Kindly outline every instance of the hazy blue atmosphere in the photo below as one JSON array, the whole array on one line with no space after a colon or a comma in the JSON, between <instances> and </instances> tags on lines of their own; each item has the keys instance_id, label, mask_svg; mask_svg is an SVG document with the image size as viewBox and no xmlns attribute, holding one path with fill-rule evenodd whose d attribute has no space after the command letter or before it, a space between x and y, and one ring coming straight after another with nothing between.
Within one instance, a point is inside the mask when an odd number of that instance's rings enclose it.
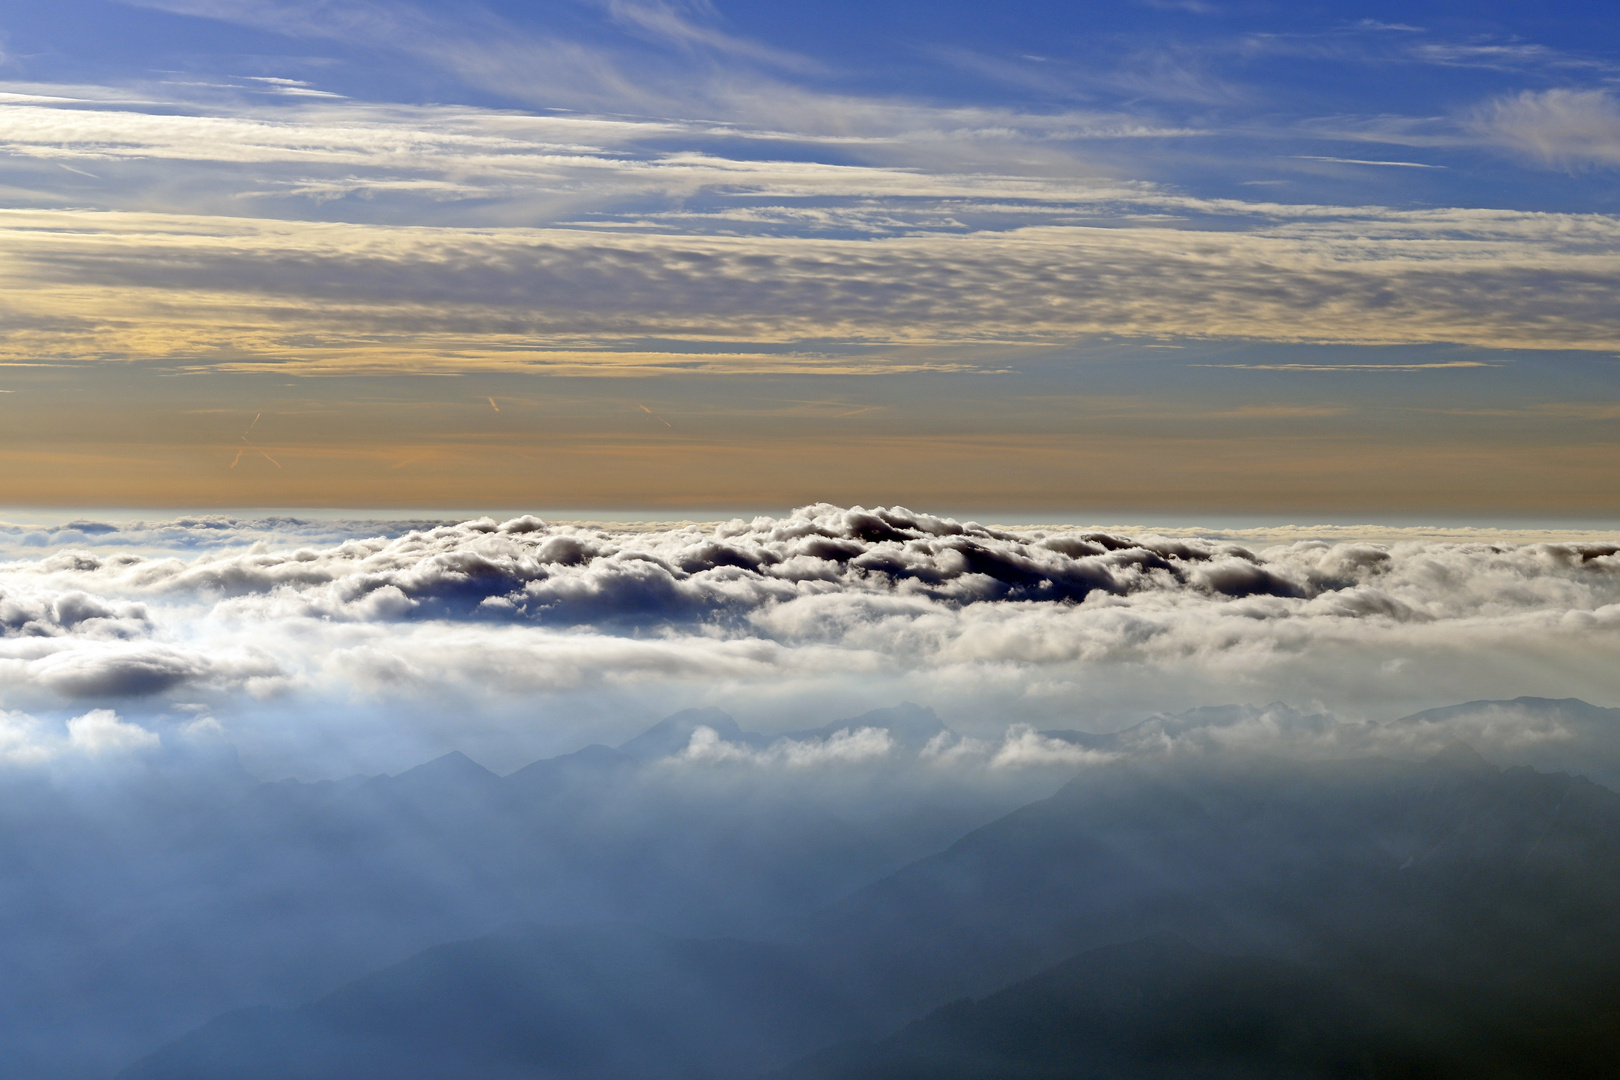
<instances>
[{"instance_id":1,"label":"hazy blue atmosphere","mask_svg":"<svg viewBox=\"0 0 1620 1080\"><path fill-rule=\"evenodd\" d=\"M1620 26L1612 3L878 0L0 0L0 1078L27 1080L1608 1080L1620 1071Z\"/></svg>"}]
</instances>

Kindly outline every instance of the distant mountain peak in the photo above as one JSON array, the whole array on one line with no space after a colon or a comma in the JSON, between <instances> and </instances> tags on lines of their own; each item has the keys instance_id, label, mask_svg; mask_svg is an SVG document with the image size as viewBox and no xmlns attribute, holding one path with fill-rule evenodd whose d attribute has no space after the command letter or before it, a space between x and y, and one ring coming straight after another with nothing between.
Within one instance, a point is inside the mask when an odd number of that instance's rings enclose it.
<instances>
[{"instance_id":1,"label":"distant mountain peak","mask_svg":"<svg viewBox=\"0 0 1620 1080\"><path fill-rule=\"evenodd\" d=\"M1513 699L1483 699L1429 709L1400 718L1392 723L1405 724L1442 721L1471 714L1515 710L1554 714L1591 719L1611 719L1620 715L1620 709L1609 709L1594 705L1578 698L1557 699L1531 696L1521 696Z\"/></svg>"},{"instance_id":2,"label":"distant mountain peak","mask_svg":"<svg viewBox=\"0 0 1620 1080\"><path fill-rule=\"evenodd\" d=\"M665 757L678 753L689 745L693 731L700 727L712 728L724 741L750 743L757 741L757 737L743 731L730 715L717 708L709 707L683 710L663 719L643 733L622 744L617 750L633 758L648 759Z\"/></svg>"},{"instance_id":3,"label":"distant mountain peak","mask_svg":"<svg viewBox=\"0 0 1620 1080\"><path fill-rule=\"evenodd\" d=\"M495 774L470 758L459 750L453 750L441 756L397 775L392 779L404 782L482 780L486 778L495 778Z\"/></svg>"}]
</instances>

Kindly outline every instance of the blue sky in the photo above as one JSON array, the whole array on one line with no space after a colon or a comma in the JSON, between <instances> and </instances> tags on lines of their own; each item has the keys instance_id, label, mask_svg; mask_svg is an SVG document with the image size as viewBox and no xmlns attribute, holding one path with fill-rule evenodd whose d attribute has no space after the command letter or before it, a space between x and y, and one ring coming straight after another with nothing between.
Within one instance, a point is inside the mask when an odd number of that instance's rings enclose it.
<instances>
[{"instance_id":1,"label":"blue sky","mask_svg":"<svg viewBox=\"0 0 1620 1080\"><path fill-rule=\"evenodd\" d=\"M775 5L559 2L511 4L310 3L185 0L9 5L4 20L8 75L23 80L175 85L194 74L274 100L277 77L369 102L451 102L520 109L559 107L737 122L749 112L748 94L902 105L1112 118L1092 125L1106 144L1110 129L1146 133L1131 176L1227 195L1257 175L1301 191L1353 200L1580 211L1612 206L1613 188L1593 167L1613 159L1612 102L1605 102L1620 74L1612 13L1595 4L1020 4L1015 5L806 3ZM1495 114L1506 102L1527 95L1543 120L1561 116L1570 125L1538 149ZM1431 171L1388 173L1399 165L1348 167L1351 161L1402 161Z\"/></svg>"},{"instance_id":2,"label":"blue sky","mask_svg":"<svg viewBox=\"0 0 1620 1080\"><path fill-rule=\"evenodd\" d=\"M1614 19L1596 5L1175 3L1067 4L384 3L259 0L0 4L0 252L6 253L0 406L13 432L0 447L20 467L0 501L237 503L779 506L817 497L964 504L1275 509L1611 513L1617 402L1620 74ZM561 455L579 466L548 482L502 463ZM284 452L243 463L241 427L253 430ZM805 470L801 446L820 443L824 470ZM1080 455L1107 463L1087 474L1059 464Z\"/></svg>"}]
</instances>

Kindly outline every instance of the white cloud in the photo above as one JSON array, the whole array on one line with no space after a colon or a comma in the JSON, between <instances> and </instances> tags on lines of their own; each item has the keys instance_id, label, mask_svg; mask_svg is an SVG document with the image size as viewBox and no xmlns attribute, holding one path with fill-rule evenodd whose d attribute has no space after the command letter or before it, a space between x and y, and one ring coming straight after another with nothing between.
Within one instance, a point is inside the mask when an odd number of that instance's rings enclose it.
<instances>
[{"instance_id":1,"label":"white cloud","mask_svg":"<svg viewBox=\"0 0 1620 1080\"><path fill-rule=\"evenodd\" d=\"M693 730L688 745L669 760L674 761L711 764L732 762L803 769L821 766L858 764L880 761L890 757L895 748L895 742L888 730L871 727L840 730L820 739L778 739L761 748L724 740L713 728L700 725Z\"/></svg>"},{"instance_id":2,"label":"white cloud","mask_svg":"<svg viewBox=\"0 0 1620 1080\"><path fill-rule=\"evenodd\" d=\"M1524 91L1516 95L1498 98L1481 107L1472 118L1473 129L1490 142L1549 166L1567 168L1620 166L1620 103L1608 90L1594 89L1581 90L1560 88L1541 91Z\"/></svg>"},{"instance_id":3,"label":"white cloud","mask_svg":"<svg viewBox=\"0 0 1620 1080\"><path fill-rule=\"evenodd\" d=\"M97 709L68 721L69 742L74 749L93 755L120 754L156 748L162 744L158 735L139 726L121 720L116 712L106 709Z\"/></svg>"},{"instance_id":4,"label":"white cloud","mask_svg":"<svg viewBox=\"0 0 1620 1080\"><path fill-rule=\"evenodd\" d=\"M807 58L731 35L713 25L716 13L712 5L705 0L682 7L667 0L607 0L606 9L617 22L646 33L657 39L686 47L701 47L732 57L758 61L777 67L801 72L821 70L821 66Z\"/></svg>"},{"instance_id":5,"label":"white cloud","mask_svg":"<svg viewBox=\"0 0 1620 1080\"><path fill-rule=\"evenodd\" d=\"M35 718L23 713L7 710L0 710L0 763L18 766L37 766L45 763L55 756L56 748L47 743L42 724Z\"/></svg>"},{"instance_id":6,"label":"white cloud","mask_svg":"<svg viewBox=\"0 0 1620 1080\"><path fill-rule=\"evenodd\" d=\"M124 720L112 709L95 709L67 720L65 727L59 722L51 723L23 712L0 710L0 764L29 768L89 759L115 759L160 748L163 740L157 733Z\"/></svg>"},{"instance_id":7,"label":"white cloud","mask_svg":"<svg viewBox=\"0 0 1620 1080\"><path fill-rule=\"evenodd\" d=\"M1620 642L1620 545L1584 540L1522 544L1495 534L1417 540L1398 530L1381 543L1287 529L1260 547L1237 541L1056 527L999 529L905 511L814 506L784 517L673 527L545 524L526 516L307 543L310 528L293 522L279 545L272 524L199 521L188 527L216 546L221 532L239 540L183 557L133 554L129 545L161 536L168 550L187 552L172 522L81 535L99 547L22 559L0 567L0 595L29 597L30 611L140 610L125 636L109 636L92 617L0 639L0 701L38 711L85 699L139 716L203 712L290 768L402 724L437 746L469 732L517 760L547 740L545 716L656 716L690 703L815 716L833 700L865 707L905 698L933 703L968 740L935 746L925 755L941 762L1086 758L1073 744L1054 745L1039 729L1103 730L1152 713L1220 701L1289 701L1346 719L1321 731L1274 711L1203 725L1199 739L1224 746L1275 743L1284 729L1347 746L1366 736L1355 724L1454 701L1528 694L1620 700L1612 653ZM877 755L875 736L856 730L827 741L769 749L693 743L692 756L764 755L780 766Z\"/></svg>"},{"instance_id":8,"label":"white cloud","mask_svg":"<svg viewBox=\"0 0 1620 1080\"><path fill-rule=\"evenodd\" d=\"M993 768L1060 765L1069 766L1087 766L1105 763L1119 757L1114 753L1086 748L1064 740L1040 734L1030 724L1012 725L988 762Z\"/></svg>"}]
</instances>

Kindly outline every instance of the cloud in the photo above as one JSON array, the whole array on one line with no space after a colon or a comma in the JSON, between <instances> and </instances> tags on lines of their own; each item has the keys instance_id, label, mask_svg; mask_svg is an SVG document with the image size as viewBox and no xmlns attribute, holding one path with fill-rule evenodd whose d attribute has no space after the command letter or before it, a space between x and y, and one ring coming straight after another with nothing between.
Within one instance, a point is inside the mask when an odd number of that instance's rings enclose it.
<instances>
[{"instance_id":1,"label":"cloud","mask_svg":"<svg viewBox=\"0 0 1620 1080\"><path fill-rule=\"evenodd\" d=\"M579 8L599 8L607 20L571 39L555 30L534 32L483 7L459 4L453 12L413 3L375 3L368 0L132 0L140 6L220 20L293 37L337 41L352 46L403 53L460 77L468 84L524 100L628 109L668 104L677 97L696 97L691 70L670 62L683 51L696 48L721 55L733 65L752 62L783 70L812 71L815 65L793 54L731 35L718 28L708 4L674 4L657 0L612 0ZM613 34L613 29L632 31L631 35Z\"/></svg>"},{"instance_id":2,"label":"cloud","mask_svg":"<svg viewBox=\"0 0 1620 1080\"><path fill-rule=\"evenodd\" d=\"M81 591L44 595L0 592L0 637L54 637L68 634L97 639L114 639L140 637L150 632L152 624L147 610L140 604L110 603Z\"/></svg>"},{"instance_id":3,"label":"cloud","mask_svg":"<svg viewBox=\"0 0 1620 1080\"><path fill-rule=\"evenodd\" d=\"M1614 544L1578 543L1532 545L1297 543L1258 551L1230 541L1046 529L1006 530L896 509L839 508L822 503L784 518L639 531L487 519L398 535L352 539L337 546L209 554L193 559L52 555L9 572L56 609L100 610L110 605L205 601L216 618L236 621L306 619L364 624L399 621L624 629L694 626L782 641L850 641L886 626L930 625L934 617L982 620L975 635L951 635L954 648L995 649L994 624L1010 627L1048 620L1096 626L1183 609L1213 617L1240 608L1244 622L1291 624L1313 613L1378 614L1402 623L1450 620L1511 611L1533 616L1584 610L1596 617L1620 597ZM92 588L139 600L93 600ZM78 636L99 637L88 618Z\"/></svg>"},{"instance_id":4,"label":"cloud","mask_svg":"<svg viewBox=\"0 0 1620 1080\"><path fill-rule=\"evenodd\" d=\"M0 764L28 768L43 766L68 760L93 758L114 759L161 748L162 740L159 734L122 719L113 709L96 709L68 720L65 725L49 723L24 713L0 709Z\"/></svg>"},{"instance_id":5,"label":"cloud","mask_svg":"<svg viewBox=\"0 0 1620 1080\"><path fill-rule=\"evenodd\" d=\"M46 743L43 737L42 724L33 717L23 713L0 709L0 763L26 767L42 765L55 756L56 748Z\"/></svg>"},{"instance_id":6,"label":"cloud","mask_svg":"<svg viewBox=\"0 0 1620 1080\"><path fill-rule=\"evenodd\" d=\"M1548 166L1560 168L1609 167L1620 166L1620 104L1608 90L1580 90L1560 88L1541 91L1524 91L1516 95L1498 98L1479 108L1470 121L1474 131L1493 144Z\"/></svg>"},{"instance_id":7,"label":"cloud","mask_svg":"<svg viewBox=\"0 0 1620 1080\"><path fill-rule=\"evenodd\" d=\"M118 698L144 696L175 688L204 677L212 666L204 658L161 647L135 647L118 649L84 648L52 654L28 664L29 678L66 697Z\"/></svg>"},{"instance_id":8,"label":"cloud","mask_svg":"<svg viewBox=\"0 0 1620 1080\"><path fill-rule=\"evenodd\" d=\"M499 523L490 518L398 536L357 539L329 549L204 556L191 562L73 554L49 556L35 564L33 579L67 584L96 581L148 597L201 594L221 597L219 610L239 617L258 613L358 620L435 616L530 621L555 625L653 625L715 619L788 618L786 614L860 596L882 604L1021 602L1068 605L1094 596L1183 590L1199 596L1313 596L1349 585L1338 563L1389 556L1342 550L1329 570L1301 560L1267 559L1232 543L1088 533L1018 533L897 509L845 509L821 503L788 518L617 534L608 529L545 525L530 516Z\"/></svg>"},{"instance_id":9,"label":"cloud","mask_svg":"<svg viewBox=\"0 0 1620 1080\"><path fill-rule=\"evenodd\" d=\"M102 87L19 87L0 103L0 136L10 172L26 187L30 169L91 163L99 209L13 208L0 215L5 356L19 361L145 358L199 367L302 372L499 369L583 373L672 371L871 372L961 365L917 358L920 350L949 345L1066 345L1096 335L1376 344L1458 342L1490 347L1620 348L1610 253L1620 228L1612 216L1477 210L1411 210L1197 198L1149 183L1100 179L1082 143L1201 135L1136 114L844 101L829 115L803 100L778 116L703 121L337 101L270 103L247 89L194 101L161 86L144 102ZM1515 146L1543 162L1599 161L1617 112L1603 92L1551 91L1499 100L1445 140ZM364 199L364 211L342 222L303 220L332 199ZM1400 164L1400 159L1343 155L1332 160ZM1383 129L1346 136L1401 140Z\"/></svg>"},{"instance_id":10,"label":"cloud","mask_svg":"<svg viewBox=\"0 0 1620 1080\"><path fill-rule=\"evenodd\" d=\"M1012 725L988 761L992 768L1013 768L1031 766L1086 766L1100 764L1116 759L1117 754L1088 748L1057 738L1040 734L1030 724Z\"/></svg>"},{"instance_id":11,"label":"cloud","mask_svg":"<svg viewBox=\"0 0 1620 1080\"><path fill-rule=\"evenodd\" d=\"M1375 166L1401 167L1427 169L1445 168L1445 166L1405 161L1373 160L1313 155L1293 155L1294 159L1330 163Z\"/></svg>"},{"instance_id":12,"label":"cloud","mask_svg":"<svg viewBox=\"0 0 1620 1080\"><path fill-rule=\"evenodd\" d=\"M435 528L455 521L398 519L376 520L287 516L250 519L221 515L195 515L155 520L132 519L116 523L83 519L61 522L0 521L0 559L39 559L42 552L52 552L50 566L63 567L83 562L84 568L126 565L132 556L150 558L158 556L194 557L200 552L229 549L239 552L256 544L336 546L355 536L396 536L410 531ZM72 549L93 545L100 554L72 554Z\"/></svg>"},{"instance_id":13,"label":"cloud","mask_svg":"<svg viewBox=\"0 0 1620 1080\"><path fill-rule=\"evenodd\" d=\"M127 753L159 747L162 741L157 734L120 719L116 712L106 709L97 709L68 721L69 742L74 749L94 755Z\"/></svg>"},{"instance_id":14,"label":"cloud","mask_svg":"<svg viewBox=\"0 0 1620 1080\"><path fill-rule=\"evenodd\" d=\"M1531 542L1516 534L1385 530L1371 543L1346 526L1270 530L1221 538L1063 527L995 527L905 510L814 505L784 516L675 526L546 523L529 515L313 540L332 523L287 523L281 541L266 522L193 521L200 548L190 548L173 522L85 533L85 547L15 559L0 568L0 594L28 599L30 632L0 638L0 693L10 706L48 711L87 697L146 726L203 707L238 745L290 772L337 754L358 764L377 747L488 747L487 757L520 765L574 730L583 741L620 741L674 707L711 704L821 721L844 702L857 712L904 697L934 704L964 737L929 751L940 762L1081 764L1108 747L1051 742L1053 730L1097 731L1210 701L1284 701L1344 720L1320 731L1275 709L1181 731L1137 732L1140 745L1285 743L1278 730L1377 749L1358 725L1453 701L1534 694L1620 700L1611 654L1620 640L1620 543L1587 539ZM842 736L763 747L696 741L688 757L793 766L880 756L880 739L855 727ZM94 611L138 611L119 636ZM155 536L166 545L147 554L131 547ZM616 737L589 731L615 715Z\"/></svg>"},{"instance_id":15,"label":"cloud","mask_svg":"<svg viewBox=\"0 0 1620 1080\"><path fill-rule=\"evenodd\" d=\"M0 212L0 231L12 259L3 306L16 319L4 355L21 358L129 356L249 371L273 360L282 371L549 369L606 372L637 368L617 352L644 354L647 337L799 348L811 342L839 343L839 360L806 362L796 354L708 358L716 369L885 371L884 350L896 345L1057 344L1094 334L1373 344L1459 342L1491 347L1620 348L1620 320L1607 300L1614 271L1606 251L1620 228L1604 217L1468 212L1410 212L1373 220L1335 220L1290 210L1293 220L1252 230L1034 225L1006 232L851 240L598 232L584 229L436 230L75 212Z\"/></svg>"},{"instance_id":16,"label":"cloud","mask_svg":"<svg viewBox=\"0 0 1620 1080\"><path fill-rule=\"evenodd\" d=\"M1503 41L1478 40L1466 42L1422 42L1410 46L1409 55L1420 62L1447 67L1470 67L1512 72L1535 70L1584 69L1612 72L1612 67L1603 60L1561 51L1539 43L1509 40Z\"/></svg>"},{"instance_id":17,"label":"cloud","mask_svg":"<svg viewBox=\"0 0 1620 1080\"><path fill-rule=\"evenodd\" d=\"M807 58L728 34L714 26L717 14L712 5L704 0L694 3L678 4L660 0L606 0L606 9L616 22L649 34L655 39L687 47L702 47L730 57L758 61L777 67L800 72L822 71L822 66Z\"/></svg>"},{"instance_id":18,"label":"cloud","mask_svg":"<svg viewBox=\"0 0 1620 1080\"><path fill-rule=\"evenodd\" d=\"M850 765L880 761L890 757L895 748L895 740L887 730L873 727L840 730L821 739L778 739L761 748L724 740L712 727L698 726L693 731L688 745L668 760L674 762L703 763L744 763L761 766L779 766L798 769L835 765Z\"/></svg>"}]
</instances>

